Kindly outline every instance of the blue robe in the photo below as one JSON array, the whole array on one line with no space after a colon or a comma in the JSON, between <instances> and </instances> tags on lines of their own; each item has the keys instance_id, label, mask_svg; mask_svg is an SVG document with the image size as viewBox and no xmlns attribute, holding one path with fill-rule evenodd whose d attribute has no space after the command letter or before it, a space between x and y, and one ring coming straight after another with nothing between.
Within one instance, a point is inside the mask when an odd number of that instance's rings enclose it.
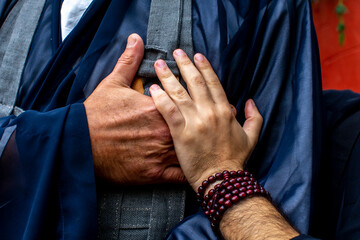
<instances>
[{"instance_id":1,"label":"blue robe","mask_svg":"<svg viewBox=\"0 0 360 240\"><path fill-rule=\"evenodd\" d=\"M27 59L17 99L17 105L27 111L18 117L11 116L0 120L0 133L5 147L2 152L0 168L5 174L1 177L0 208L0 236L5 236L9 239L95 239L97 214L95 181L86 115L82 102L88 97L101 80L111 72L125 47L127 37L136 31L146 42L147 21L149 14L150 0L94 0L76 27L62 43L59 23L61 0L48 0L44 10ZM257 177L288 216L293 224L304 233L308 231L310 220L314 187L313 177L316 173L321 153L321 79L317 41L312 21L310 0L223 0L213 1L193 1L193 32L194 50L207 56L218 75L231 102L237 109L239 122L244 122L244 102L250 98L254 99L264 119L260 140L247 166Z\"/></svg>"}]
</instances>

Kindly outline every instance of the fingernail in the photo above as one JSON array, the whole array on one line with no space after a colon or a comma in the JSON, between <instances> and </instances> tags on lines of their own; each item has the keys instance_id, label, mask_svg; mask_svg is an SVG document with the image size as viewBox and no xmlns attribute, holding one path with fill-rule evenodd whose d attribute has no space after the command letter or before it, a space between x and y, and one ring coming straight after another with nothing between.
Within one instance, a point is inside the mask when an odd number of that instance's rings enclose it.
<instances>
[{"instance_id":1,"label":"fingernail","mask_svg":"<svg viewBox=\"0 0 360 240\"><path fill-rule=\"evenodd\" d=\"M252 99L248 100L250 101L251 105L255 107L256 106L254 101Z\"/></svg>"},{"instance_id":2,"label":"fingernail","mask_svg":"<svg viewBox=\"0 0 360 240\"><path fill-rule=\"evenodd\" d=\"M159 85L155 84L154 84L153 85L152 84L150 88L152 91L156 91L160 89L161 89Z\"/></svg>"},{"instance_id":3,"label":"fingernail","mask_svg":"<svg viewBox=\"0 0 360 240\"><path fill-rule=\"evenodd\" d=\"M178 49L174 51L175 55L180 56L185 56L185 52L183 50L179 49Z\"/></svg>"},{"instance_id":4,"label":"fingernail","mask_svg":"<svg viewBox=\"0 0 360 240\"><path fill-rule=\"evenodd\" d=\"M251 99L249 99L246 103L245 108L246 108L251 111L253 111L255 106L255 104L253 100Z\"/></svg>"},{"instance_id":5,"label":"fingernail","mask_svg":"<svg viewBox=\"0 0 360 240\"><path fill-rule=\"evenodd\" d=\"M166 68L166 64L165 61L161 60L157 60L156 62L156 66L162 69Z\"/></svg>"},{"instance_id":6,"label":"fingernail","mask_svg":"<svg viewBox=\"0 0 360 240\"><path fill-rule=\"evenodd\" d=\"M126 47L128 48L134 46L136 44L137 40L135 36L131 35L128 37L127 46Z\"/></svg>"},{"instance_id":7,"label":"fingernail","mask_svg":"<svg viewBox=\"0 0 360 240\"><path fill-rule=\"evenodd\" d=\"M202 62L204 60L204 56L201 54L197 53L195 56L195 59L200 62Z\"/></svg>"}]
</instances>

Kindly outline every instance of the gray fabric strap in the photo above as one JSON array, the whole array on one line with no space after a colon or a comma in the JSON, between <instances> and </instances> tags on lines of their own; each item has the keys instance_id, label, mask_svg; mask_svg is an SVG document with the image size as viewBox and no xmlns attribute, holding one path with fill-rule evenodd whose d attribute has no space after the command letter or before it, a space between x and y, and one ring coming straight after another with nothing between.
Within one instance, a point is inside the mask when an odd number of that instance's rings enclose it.
<instances>
[{"instance_id":1,"label":"gray fabric strap","mask_svg":"<svg viewBox=\"0 0 360 240\"><path fill-rule=\"evenodd\" d=\"M31 42L40 18L46 0L33 0L31 1L19 0L5 21L0 30L0 40L1 44L0 51L0 118L14 113L14 107L19 86L22 73ZM18 107L16 113L17 114L22 112Z\"/></svg>"},{"instance_id":2,"label":"gray fabric strap","mask_svg":"<svg viewBox=\"0 0 360 240\"><path fill-rule=\"evenodd\" d=\"M163 239L170 230L184 217L186 192L185 191L185 186L179 185L163 185L159 186L144 186L107 190L100 187L98 192L99 208L99 239L129 239L134 240L139 239L156 240ZM154 82L158 83L154 69L154 64L156 60L160 58L166 60L168 65L175 74L180 75L171 53L177 48L182 48L191 59L193 55L192 30L192 7L191 0L152 0L149 19L144 59L138 72L138 76L142 77L144 86L145 94L149 95L149 88Z\"/></svg>"},{"instance_id":3,"label":"gray fabric strap","mask_svg":"<svg viewBox=\"0 0 360 240\"><path fill-rule=\"evenodd\" d=\"M179 71L173 58L172 53L177 48L183 49L192 60L193 54L192 29L192 0L152 0L151 5L147 34L147 42L143 61L139 69L138 74L140 77L144 77L143 82L145 94L149 95L149 88L154 83L159 83L156 77L154 66L155 61L160 58L166 61L168 66L176 76L179 76ZM176 188L154 189L153 193L149 233L147 239L163 239L165 234L183 218L185 209L185 188ZM185 86L184 81L180 77L181 83Z\"/></svg>"},{"instance_id":4,"label":"gray fabric strap","mask_svg":"<svg viewBox=\"0 0 360 240\"><path fill-rule=\"evenodd\" d=\"M182 48L192 60L193 54L192 29L192 4L191 0L152 0L151 5L147 33L147 43L145 47L145 51L144 58L138 70L138 76L144 78L143 82L145 94L149 96L149 87L155 83L159 83L156 79L156 74L154 68L155 61L160 58L166 61L168 66L175 75L180 76L179 71L173 58L172 54L175 49ZM181 78L181 82L185 87L185 84Z\"/></svg>"}]
</instances>

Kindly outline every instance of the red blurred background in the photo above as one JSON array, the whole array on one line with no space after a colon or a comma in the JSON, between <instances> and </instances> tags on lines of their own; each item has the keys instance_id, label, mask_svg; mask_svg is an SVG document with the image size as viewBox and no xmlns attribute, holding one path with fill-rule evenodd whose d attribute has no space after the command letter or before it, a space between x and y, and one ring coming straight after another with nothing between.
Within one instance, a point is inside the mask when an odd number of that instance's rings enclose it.
<instances>
[{"instance_id":1,"label":"red blurred background","mask_svg":"<svg viewBox=\"0 0 360 240\"><path fill-rule=\"evenodd\" d=\"M339 20L335 10L338 0L319 0L313 3L313 16L319 43L323 82L323 89L349 89L360 93L360 0L343 0L348 10L344 15L345 24L346 28L345 33L345 40L343 46L340 45L338 36L337 27Z\"/></svg>"}]
</instances>

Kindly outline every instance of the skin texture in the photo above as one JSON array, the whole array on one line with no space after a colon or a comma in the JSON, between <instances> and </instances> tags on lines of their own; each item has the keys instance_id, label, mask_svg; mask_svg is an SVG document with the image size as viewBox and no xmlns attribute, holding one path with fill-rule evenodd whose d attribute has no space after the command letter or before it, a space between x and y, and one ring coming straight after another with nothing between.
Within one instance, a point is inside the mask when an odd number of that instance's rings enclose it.
<instances>
[{"instance_id":1,"label":"skin texture","mask_svg":"<svg viewBox=\"0 0 360 240\"><path fill-rule=\"evenodd\" d=\"M97 178L121 185L149 184L169 182L182 183L186 181L177 160L168 126L156 108L151 97L145 96L130 88L132 82L143 57L144 47L142 39L136 34L131 34L128 39L128 44L126 49L119 59L112 73L104 79L84 103L86 111L89 128L95 171Z\"/></svg>"},{"instance_id":2,"label":"skin texture","mask_svg":"<svg viewBox=\"0 0 360 240\"><path fill-rule=\"evenodd\" d=\"M226 169L230 171L243 169L246 161L257 143L263 120L253 101L248 99L245 108L246 121L242 127L237 121L220 83L210 64L202 54L196 54L194 58L195 66L183 51L178 49L174 51L174 58L187 85L190 94L181 86L164 61L158 60L155 64L155 70L165 90L156 85L151 86L150 90L156 106L169 126L174 143L179 162L190 185L196 191L203 180L209 176ZM254 197L243 200L226 211L220 225L220 230L225 239L290 239L299 235L270 202L262 197Z\"/></svg>"},{"instance_id":3,"label":"skin texture","mask_svg":"<svg viewBox=\"0 0 360 240\"><path fill-rule=\"evenodd\" d=\"M157 85L153 85L150 89L156 106L168 124L174 141L177 156L187 179L193 189L197 189L201 182L209 176L224 169L242 169L247 158L255 147L262 124L262 117L256 109L254 102L251 100L247 102L245 110L246 116L246 121L243 128L237 121L223 89L209 62L200 54L195 55L196 68L182 50L175 50L174 56L183 77L187 84L190 96L169 69L164 61L160 60L155 63L155 70L165 90L160 89Z\"/></svg>"}]
</instances>

